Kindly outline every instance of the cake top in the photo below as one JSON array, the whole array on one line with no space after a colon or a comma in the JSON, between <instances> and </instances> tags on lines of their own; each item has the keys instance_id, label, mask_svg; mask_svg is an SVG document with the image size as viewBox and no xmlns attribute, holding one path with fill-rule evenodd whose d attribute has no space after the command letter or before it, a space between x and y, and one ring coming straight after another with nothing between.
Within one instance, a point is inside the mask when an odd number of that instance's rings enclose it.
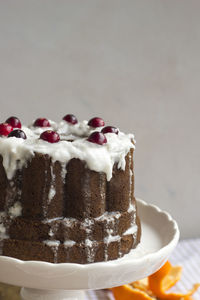
<instances>
[{"instance_id":1,"label":"cake top","mask_svg":"<svg viewBox=\"0 0 200 300\"><path fill-rule=\"evenodd\" d=\"M0 154L3 159L3 163L8 179L12 179L17 169L21 169L36 153L46 154L50 156L54 162L58 161L64 165L72 159L76 158L86 162L88 168L95 171L106 173L108 182L112 177L113 164L117 163L118 168L125 170L125 158L130 149L135 147L134 134L126 134L122 132L117 128L113 126L105 126L103 119L96 117L88 121L78 122L77 118L72 114L68 114L60 122L56 122L42 118L36 119L31 125L27 126L22 125L19 119L15 117L8 118L5 123L0 123Z\"/></svg>"}]
</instances>

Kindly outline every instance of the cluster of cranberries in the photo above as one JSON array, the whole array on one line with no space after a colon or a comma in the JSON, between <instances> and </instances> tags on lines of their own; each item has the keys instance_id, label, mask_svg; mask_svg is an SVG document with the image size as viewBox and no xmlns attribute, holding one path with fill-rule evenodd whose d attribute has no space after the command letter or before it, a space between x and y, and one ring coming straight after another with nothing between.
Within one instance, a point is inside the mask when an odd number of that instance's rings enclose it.
<instances>
[{"instance_id":1,"label":"cluster of cranberries","mask_svg":"<svg viewBox=\"0 0 200 300\"><path fill-rule=\"evenodd\" d=\"M60 141L60 137L58 133L54 131L50 130L45 130L47 131L42 132L40 136L40 140L41 139L50 143L56 143ZM46 127L50 127L51 125L48 119L44 118L39 118L37 119L36 119L33 125L35 127L40 127L44 128Z\"/></svg>"},{"instance_id":2,"label":"cluster of cranberries","mask_svg":"<svg viewBox=\"0 0 200 300\"><path fill-rule=\"evenodd\" d=\"M13 117L8 118L5 122L0 124L0 135L3 136L14 137L26 139L26 134L21 129L21 124L20 120L16 117L12 116Z\"/></svg>"},{"instance_id":3,"label":"cluster of cranberries","mask_svg":"<svg viewBox=\"0 0 200 300\"><path fill-rule=\"evenodd\" d=\"M113 133L118 134L118 130L115 126L110 126L102 127L105 125L104 120L98 117L93 117L95 118L90 119L88 123L89 126L93 128L103 127L101 132L97 131L92 132L88 138L87 140L90 142L102 145L108 142L107 141L105 134L108 133ZM8 118L5 122L0 124L0 135L3 136L21 138L25 139L27 138L25 132L21 130L21 124L20 120L16 117L12 116L13 117ZM58 133L54 131L50 130L46 130L40 135L40 139L44 140L50 143L56 143L60 141L60 137ZM40 127L44 128L46 127L50 127L51 125L48 119L44 118L37 118L32 126L36 127ZM64 120L70 124L74 125L78 123L78 121L76 117L72 114L68 114L63 117L63 121Z\"/></svg>"},{"instance_id":4,"label":"cluster of cranberries","mask_svg":"<svg viewBox=\"0 0 200 300\"><path fill-rule=\"evenodd\" d=\"M105 125L105 123L102 118L96 117L89 120L88 125L94 128L101 127L102 127L104 128L100 131L102 132L96 131L95 131L89 136L87 140L90 142L95 143L101 145L102 145L108 142L107 141L105 134L108 133L113 133L118 134L118 130L117 128L113 126L109 126L103 127Z\"/></svg>"},{"instance_id":5,"label":"cluster of cranberries","mask_svg":"<svg viewBox=\"0 0 200 300\"><path fill-rule=\"evenodd\" d=\"M95 143L101 145L102 145L108 142L107 141L105 134L108 133L113 133L118 134L118 130L116 127L110 126L106 126L100 131L102 132L96 131L95 131L91 134L90 135L87 140L90 142ZM98 117L94 117L88 121L88 125L93 128L103 127L105 124L105 123L103 119ZM72 114L69 114L65 116L62 119L69 123L74 125L75 124L79 123L78 122L77 118Z\"/></svg>"},{"instance_id":6,"label":"cluster of cranberries","mask_svg":"<svg viewBox=\"0 0 200 300\"><path fill-rule=\"evenodd\" d=\"M118 130L116 127L110 126L106 126L100 131L102 132L96 131L95 131L92 133L90 135L87 140L90 142L95 143L101 145L102 145L108 142L107 141L105 134L108 133L113 133L118 134ZM94 117L88 121L88 125L93 128L103 127L105 124L104 120L103 119L98 117ZM62 118L64 120L69 123L74 125L75 124L79 123L78 122L77 118L72 114L68 114Z\"/></svg>"}]
</instances>

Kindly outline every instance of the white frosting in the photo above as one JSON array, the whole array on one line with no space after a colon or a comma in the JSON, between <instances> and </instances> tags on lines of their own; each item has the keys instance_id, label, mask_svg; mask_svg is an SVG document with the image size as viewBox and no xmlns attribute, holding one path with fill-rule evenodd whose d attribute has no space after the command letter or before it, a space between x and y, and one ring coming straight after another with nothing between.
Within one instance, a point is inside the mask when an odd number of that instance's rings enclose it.
<instances>
[{"instance_id":1,"label":"white frosting","mask_svg":"<svg viewBox=\"0 0 200 300\"><path fill-rule=\"evenodd\" d=\"M109 236L113 234L113 229L107 229L106 231Z\"/></svg>"},{"instance_id":2,"label":"white frosting","mask_svg":"<svg viewBox=\"0 0 200 300\"><path fill-rule=\"evenodd\" d=\"M67 247L71 247L75 245L77 243L75 241L71 240L67 240L65 241L64 242L64 246Z\"/></svg>"},{"instance_id":3,"label":"white frosting","mask_svg":"<svg viewBox=\"0 0 200 300\"><path fill-rule=\"evenodd\" d=\"M60 245L60 241L56 240L47 240L43 241L43 243L50 247L58 247Z\"/></svg>"},{"instance_id":4,"label":"white frosting","mask_svg":"<svg viewBox=\"0 0 200 300\"><path fill-rule=\"evenodd\" d=\"M94 222L93 219L85 218L84 222L81 224L85 224L86 227L90 227Z\"/></svg>"},{"instance_id":5,"label":"white frosting","mask_svg":"<svg viewBox=\"0 0 200 300\"><path fill-rule=\"evenodd\" d=\"M83 161L85 161L89 169L99 172L104 172L106 174L108 182L112 176L112 171L114 163L118 163L118 168L125 169L125 157L131 148L135 148L132 142L134 140L134 136L130 134L125 134L121 132L117 135L113 133L106 133L107 143L103 145L100 145L87 141L87 136L94 131L100 131L102 128L92 128L87 125L87 120L74 125L70 125L64 121L57 123L50 121L51 127L46 128L32 127L29 128L24 126L22 128L27 136L26 140L14 137L9 138L1 137L0 140L0 153L3 158L3 163L8 179L12 178L16 170L21 168L26 165L27 161L31 159L35 152L49 155L53 161L58 161L63 164L65 164L73 158L77 158ZM39 139L39 134L48 129L58 130L57 131L61 136L61 141L57 143L49 143L43 140ZM72 142L67 141L73 136L75 140ZM65 171L63 171L63 176L65 176Z\"/></svg>"},{"instance_id":6,"label":"white frosting","mask_svg":"<svg viewBox=\"0 0 200 300\"><path fill-rule=\"evenodd\" d=\"M125 231L123 235L135 234L136 233L138 228L136 224L135 224L127 230Z\"/></svg>"},{"instance_id":7,"label":"white frosting","mask_svg":"<svg viewBox=\"0 0 200 300\"><path fill-rule=\"evenodd\" d=\"M131 202L128 209L128 213L130 213L134 211L136 211L136 208L135 207Z\"/></svg>"},{"instance_id":8,"label":"white frosting","mask_svg":"<svg viewBox=\"0 0 200 300\"><path fill-rule=\"evenodd\" d=\"M66 135L70 136L71 135L76 138L79 136L87 136L92 132L95 130L86 124L89 122L85 120L74 125L70 125L72 124L66 122L62 120L57 126L57 132L62 136L66 136ZM54 129L56 130L55 126Z\"/></svg>"},{"instance_id":9,"label":"white frosting","mask_svg":"<svg viewBox=\"0 0 200 300\"><path fill-rule=\"evenodd\" d=\"M114 219L119 219L121 215L122 214L118 211L108 212L106 211L105 213L100 216L95 218L96 222L97 221L109 220L107 221L110 222L114 221Z\"/></svg>"},{"instance_id":10,"label":"white frosting","mask_svg":"<svg viewBox=\"0 0 200 300\"><path fill-rule=\"evenodd\" d=\"M0 138L0 154L2 155L3 159L3 165L7 175L8 179L12 179L13 175L14 175L16 170L22 168L31 157L34 154L32 150L27 145L24 141L25 140L18 138L13 137L9 138Z\"/></svg>"},{"instance_id":11,"label":"white frosting","mask_svg":"<svg viewBox=\"0 0 200 300\"><path fill-rule=\"evenodd\" d=\"M48 234L49 234L50 237L54 236L54 233L52 229L50 229Z\"/></svg>"},{"instance_id":12,"label":"white frosting","mask_svg":"<svg viewBox=\"0 0 200 300\"><path fill-rule=\"evenodd\" d=\"M46 240L42 242L51 248L54 254L54 263L57 263L58 250L60 243L60 241L56 240Z\"/></svg>"},{"instance_id":13,"label":"white frosting","mask_svg":"<svg viewBox=\"0 0 200 300\"><path fill-rule=\"evenodd\" d=\"M3 224L0 224L0 235L3 234L5 234L6 230Z\"/></svg>"},{"instance_id":14,"label":"white frosting","mask_svg":"<svg viewBox=\"0 0 200 300\"><path fill-rule=\"evenodd\" d=\"M64 218L62 224L67 227L72 227L74 224L75 223L77 222L77 219L73 218Z\"/></svg>"},{"instance_id":15,"label":"white frosting","mask_svg":"<svg viewBox=\"0 0 200 300\"><path fill-rule=\"evenodd\" d=\"M86 239L85 242L85 246L88 247L92 247L94 242L89 239Z\"/></svg>"},{"instance_id":16,"label":"white frosting","mask_svg":"<svg viewBox=\"0 0 200 300\"><path fill-rule=\"evenodd\" d=\"M118 241L122 238L118 235L114 236L110 235L104 238L104 242L105 244L109 244L109 243Z\"/></svg>"},{"instance_id":17,"label":"white frosting","mask_svg":"<svg viewBox=\"0 0 200 300\"><path fill-rule=\"evenodd\" d=\"M57 218L47 219L46 219L42 221L45 225L46 224L56 221L61 220L64 218L62 217L55 217Z\"/></svg>"},{"instance_id":18,"label":"white frosting","mask_svg":"<svg viewBox=\"0 0 200 300\"><path fill-rule=\"evenodd\" d=\"M9 212L10 216L15 218L19 216L21 216L22 212L22 207L20 202L18 200L13 206L9 208Z\"/></svg>"},{"instance_id":19,"label":"white frosting","mask_svg":"<svg viewBox=\"0 0 200 300\"><path fill-rule=\"evenodd\" d=\"M133 180L131 166L131 159L132 161L131 153L129 153L129 202L131 205L132 198L133 184Z\"/></svg>"},{"instance_id":20,"label":"white frosting","mask_svg":"<svg viewBox=\"0 0 200 300\"><path fill-rule=\"evenodd\" d=\"M8 236L6 233L6 229L4 225L2 224L0 224L0 241L9 237Z\"/></svg>"},{"instance_id":21,"label":"white frosting","mask_svg":"<svg viewBox=\"0 0 200 300\"><path fill-rule=\"evenodd\" d=\"M65 177L67 173L66 164L64 163L62 163L61 166L62 167L61 174L63 182L65 182Z\"/></svg>"},{"instance_id":22,"label":"white frosting","mask_svg":"<svg viewBox=\"0 0 200 300\"><path fill-rule=\"evenodd\" d=\"M49 192L48 198L49 202L50 204L50 202L54 197L56 193L55 188L52 186L51 185Z\"/></svg>"},{"instance_id":23,"label":"white frosting","mask_svg":"<svg viewBox=\"0 0 200 300\"><path fill-rule=\"evenodd\" d=\"M91 263L94 262L94 259L96 251L95 247L97 243L96 241L91 241L88 237L85 241L85 248L88 261L89 262Z\"/></svg>"},{"instance_id":24,"label":"white frosting","mask_svg":"<svg viewBox=\"0 0 200 300\"><path fill-rule=\"evenodd\" d=\"M8 238L9 237L7 233L7 230L4 223L6 217L6 213L4 212L0 212L0 255L2 254L3 240Z\"/></svg>"},{"instance_id":25,"label":"white frosting","mask_svg":"<svg viewBox=\"0 0 200 300\"><path fill-rule=\"evenodd\" d=\"M51 201L54 197L56 193L55 186L54 188L55 175L53 171L53 167L52 164L50 168L51 170L51 184L48 196L48 203L49 205Z\"/></svg>"}]
</instances>

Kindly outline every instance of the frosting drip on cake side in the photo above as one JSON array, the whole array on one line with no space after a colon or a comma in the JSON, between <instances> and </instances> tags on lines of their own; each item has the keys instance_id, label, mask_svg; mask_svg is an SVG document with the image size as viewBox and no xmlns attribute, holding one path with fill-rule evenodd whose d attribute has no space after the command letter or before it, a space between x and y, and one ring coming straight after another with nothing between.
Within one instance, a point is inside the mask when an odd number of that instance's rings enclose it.
<instances>
[{"instance_id":1,"label":"frosting drip on cake side","mask_svg":"<svg viewBox=\"0 0 200 300\"><path fill-rule=\"evenodd\" d=\"M121 132L117 134L110 133L106 133L107 144L99 145L88 141L87 139L90 134L95 131L101 131L102 127L97 128L93 128L87 125L87 120L74 125L70 125L64 121L57 123L50 121L51 127L36 127L32 126L28 127L24 126L22 128L28 139L22 139L14 137L0 137L0 154L3 158L3 165L8 179L12 179L17 169L18 170L25 166L29 160L33 157L35 153L47 154L51 157L53 162L58 161L62 164L67 164L71 159L76 158L86 162L88 168L97 172L105 172L108 182L112 177L113 164L117 163L119 169L125 170L125 158L130 149L134 147L134 135L130 134L125 134ZM39 138L40 134L49 129L56 130L60 135L61 140L57 143L51 144Z\"/></svg>"}]
</instances>

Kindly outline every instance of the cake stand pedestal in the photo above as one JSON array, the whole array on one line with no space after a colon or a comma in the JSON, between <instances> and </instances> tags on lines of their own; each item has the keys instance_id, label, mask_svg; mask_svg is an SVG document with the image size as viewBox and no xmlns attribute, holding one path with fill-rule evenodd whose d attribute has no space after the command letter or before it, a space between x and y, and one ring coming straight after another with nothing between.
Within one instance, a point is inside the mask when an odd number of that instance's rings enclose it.
<instances>
[{"instance_id":1,"label":"cake stand pedestal","mask_svg":"<svg viewBox=\"0 0 200 300\"><path fill-rule=\"evenodd\" d=\"M84 290L110 288L141 279L146 277L158 270L165 262L177 244L179 239L179 232L177 224L168 213L161 210L156 206L148 204L141 200L137 200L138 206L138 212L141 220L142 228L142 233L141 242L136 248L122 258L107 262L102 262L83 265L70 263L54 264L37 261L23 261L9 257L0 256L0 282L24 287L21 290L21 299L26 300L84 300Z\"/></svg>"}]
</instances>

